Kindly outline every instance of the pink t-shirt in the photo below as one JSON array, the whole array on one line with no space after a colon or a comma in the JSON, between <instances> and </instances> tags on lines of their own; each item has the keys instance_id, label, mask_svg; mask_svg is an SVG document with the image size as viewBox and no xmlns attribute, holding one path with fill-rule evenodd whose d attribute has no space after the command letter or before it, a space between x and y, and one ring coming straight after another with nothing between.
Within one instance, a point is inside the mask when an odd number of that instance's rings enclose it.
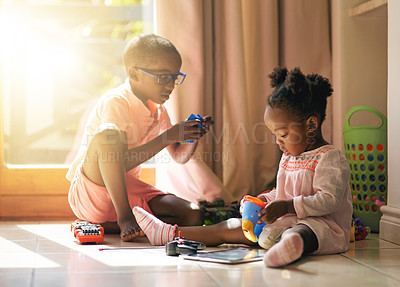
<instances>
[{"instance_id":1,"label":"pink t-shirt","mask_svg":"<svg viewBox=\"0 0 400 287\"><path fill-rule=\"evenodd\" d=\"M286 215L272 224L271 229L275 225L293 226L300 223L307 225L312 229L318 238L319 248L316 253L334 253L346 251L349 247L353 208L349 180L350 172L348 164L345 158L338 149L331 145L327 145L317 149L303 153L297 157L282 155L277 176L277 180L276 189L264 195L268 201L283 199L294 199L294 206L297 216Z\"/></svg>"},{"instance_id":2,"label":"pink t-shirt","mask_svg":"<svg viewBox=\"0 0 400 287\"><path fill-rule=\"evenodd\" d=\"M90 115L82 137L80 148L68 171L66 177L71 181L73 180L77 171L81 166L89 144L94 135L98 132L100 125L109 124L115 125L121 130L127 132L127 139L128 149L145 144L168 129L172 126L167 111L163 105L156 106L156 112L153 114L145 104L132 93L129 81L127 78L124 83L116 88L110 90L100 98ZM139 178L141 168L138 166L128 172Z\"/></svg>"}]
</instances>

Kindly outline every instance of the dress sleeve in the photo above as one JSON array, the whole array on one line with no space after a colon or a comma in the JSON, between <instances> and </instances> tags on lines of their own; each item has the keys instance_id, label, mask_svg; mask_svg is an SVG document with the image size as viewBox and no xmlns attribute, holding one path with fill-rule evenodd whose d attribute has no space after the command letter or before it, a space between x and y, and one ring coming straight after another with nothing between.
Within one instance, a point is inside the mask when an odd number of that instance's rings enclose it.
<instances>
[{"instance_id":1,"label":"dress sleeve","mask_svg":"<svg viewBox=\"0 0 400 287\"><path fill-rule=\"evenodd\" d=\"M275 189L265 191L257 195L257 197L261 199L266 202L270 202L275 200L276 196L276 189L274 188Z\"/></svg>"},{"instance_id":2,"label":"dress sleeve","mask_svg":"<svg viewBox=\"0 0 400 287\"><path fill-rule=\"evenodd\" d=\"M338 211L344 198L346 192L348 192L349 178L350 173L347 161L346 160L339 150L333 150L321 155L321 158L316 168L312 184L312 191L310 196L298 196L294 198L294 204L297 215L299 218L303 218L311 216L324 216Z\"/></svg>"}]
</instances>

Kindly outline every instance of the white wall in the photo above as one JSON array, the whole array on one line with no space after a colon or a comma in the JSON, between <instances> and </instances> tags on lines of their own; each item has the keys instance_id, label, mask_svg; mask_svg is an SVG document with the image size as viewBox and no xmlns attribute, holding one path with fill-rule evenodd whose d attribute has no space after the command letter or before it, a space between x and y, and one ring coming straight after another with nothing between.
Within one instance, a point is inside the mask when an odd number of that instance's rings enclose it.
<instances>
[{"instance_id":1,"label":"white wall","mask_svg":"<svg viewBox=\"0 0 400 287\"><path fill-rule=\"evenodd\" d=\"M389 0L388 5L388 108L388 197L388 205L381 208L383 215L380 222L380 238L400 244L400 154L400 87L399 83L400 75L400 34L398 30L400 26L400 1L396 0Z\"/></svg>"},{"instance_id":2,"label":"white wall","mask_svg":"<svg viewBox=\"0 0 400 287\"><path fill-rule=\"evenodd\" d=\"M348 111L355 106L362 105L366 105L371 106L377 109L385 115L387 115L387 17L383 16L378 17L367 15L352 17L349 14L350 9L368 0L331 0L332 18L332 80L334 91L332 98L333 116L333 144L339 148L343 149L343 138L342 134L344 121ZM369 121L367 115L361 115L359 120L365 125L374 125L377 121Z\"/></svg>"}]
</instances>

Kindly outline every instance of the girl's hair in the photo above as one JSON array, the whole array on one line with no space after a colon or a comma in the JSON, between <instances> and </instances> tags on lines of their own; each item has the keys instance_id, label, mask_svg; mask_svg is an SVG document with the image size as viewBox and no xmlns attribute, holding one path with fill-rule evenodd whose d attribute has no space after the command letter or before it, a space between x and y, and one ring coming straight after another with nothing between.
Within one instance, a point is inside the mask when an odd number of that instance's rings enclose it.
<instances>
[{"instance_id":1,"label":"girl's hair","mask_svg":"<svg viewBox=\"0 0 400 287\"><path fill-rule=\"evenodd\" d=\"M151 33L145 33L137 36L130 40L126 47L124 51L123 58L124 64L126 69L133 67L141 67L145 68L147 64L154 62L158 56L167 53L176 53L180 58L180 54L175 46L167 39L158 35Z\"/></svg>"},{"instance_id":2,"label":"girl's hair","mask_svg":"<svg viewBox=\"0 0 400 287\"><path fill-rule=\"evenodd\" d=\"M297 66L292 71L288 71L286 67L276 67L269 76L271 82L271 87L275 88L271 95L269 96L267 101L269 106L273 108L279 108L284 110L293 115L296 120L303 121L312 115L318 116L321 124L325 120L326 114L327 98L332 95L333 90L328 79L316 74L304 75Z\"/></svg>"}]
</instances>

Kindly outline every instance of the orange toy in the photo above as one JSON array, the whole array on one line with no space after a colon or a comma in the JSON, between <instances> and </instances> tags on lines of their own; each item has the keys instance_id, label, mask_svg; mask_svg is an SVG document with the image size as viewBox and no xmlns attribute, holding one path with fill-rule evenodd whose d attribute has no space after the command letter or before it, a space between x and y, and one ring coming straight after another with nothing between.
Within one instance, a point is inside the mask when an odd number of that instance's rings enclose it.
<instances>
[{"instance_id":1,"label":"orange toy","mask_svg":"<svg viewBox=\"0 0 400 287\"><path fill-rule=\"evenodd\" d=\"M101 225L97 224L94 224L87 221L83 221L77 220L71 224L71 230L73 233L75 238L81 243L91 243L95 244L100 243L104 241L104 229Z\"/></svg>"}]
</instances>

